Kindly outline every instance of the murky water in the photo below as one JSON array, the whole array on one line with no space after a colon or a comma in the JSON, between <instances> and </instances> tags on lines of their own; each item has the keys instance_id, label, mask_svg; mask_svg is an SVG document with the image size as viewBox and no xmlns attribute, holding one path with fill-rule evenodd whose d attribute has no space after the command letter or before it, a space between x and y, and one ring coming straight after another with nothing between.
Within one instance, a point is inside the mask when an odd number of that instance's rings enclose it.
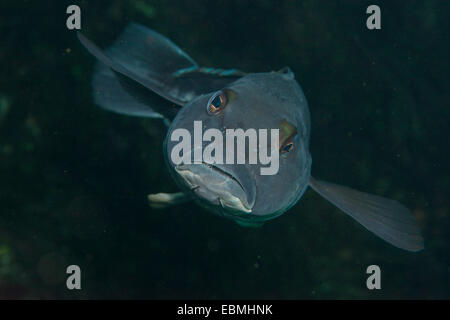
<instances>
[{"instance_id":1,"label":"murky water","mask_svg":"<svg viewBox=\"0 0 450 320\"><path fill-rule=\"evenodd\" d=\"M448 76L450 72L448 36L450 3L439 1L378 1L381 11L381 30L368 30L366 9L369 1L137 1L22 1L3 0L1 4L0 87L0 298L294 298L298 299L347 298L369 299L426 298L450 298L449 152L448 143L450 114ZM302 86L309 103L312 121L311 150L314 176L400 201L413 211L424 233L425 251L410 253L395 248L374 236L311 190L289 212L259 228L243 228L230 221L217 217L191 203L158 211L149 208L146 197L149 193L178 191L166 169L161 149L166 130L162 121L121 116L107 112L94 105L91 95L91 78L94 61L79 44L74 32L66 29L66 7L75 3L81 8L83 32L102 46L110 45L130 21L139 22L170 38L202 65L258 72L276 70L289 66ZM82 270L82 290L67 290L66 285L66 267L77 264ZM368 290L366 268L373 263L381 267L381 290Z\"/></svg>"}]
</instances>

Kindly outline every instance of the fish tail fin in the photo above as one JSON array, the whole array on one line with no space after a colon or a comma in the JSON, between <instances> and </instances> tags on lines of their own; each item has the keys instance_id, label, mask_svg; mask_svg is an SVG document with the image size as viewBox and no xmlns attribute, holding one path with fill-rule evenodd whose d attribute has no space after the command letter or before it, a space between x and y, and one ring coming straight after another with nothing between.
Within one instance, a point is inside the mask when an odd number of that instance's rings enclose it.
<instances>
[{"instance_id":1,"label":"fish tail fin","mask_svg":"<svg viewBox=\"0 0 450 320\"><path fill-rule=\"evenodd\" d=\"M397 201L369 194L351 189L347 187L315 179L311 176L309 184L312 188L322 196L351 217L361 224L367 229L389 243L397 247L405 250L414 252L422 250L424 247L423 238L415 218L411 211Z\"/></svg>"},{"instance_id":2,"label":"fish tail fin","mask_svg":"<svg viewBox=\"0 0 450 320\"><path fill-rule=\"evenodd\" d=\"M101 49L79 32L77 34L78 38L84 47L99 60L96 66L93 77L93 93L95 102L102 108L118 113L136 116L156 118L172 118L186 101L183 95L176 90L172 90L173 86L173 73L180 69L198 66L191 58L172 42L154 31L132 22L119 37L112 46L105 50Z\"/></svg>"},{"instance_id":3,"label":"fish tail fin","mask_svg":"<svg viewBox=\"0 0 450 320\"><path fill-rule=\"evenodd\" d=\"M130 23L114 43L109 48L102 50L80 32L76 33L83 46L94 56L99 60L93 79L94 95L96 103L105 109L124 114L148 117L163 117L171 119L181 107L199 95L216 91L246 74L241 71L234 69L207 68L199 67L195 61L170 40L158 33L137 23ZM167 104L162 100L168 100Z\"/></svg>"},{"instance_id":4,"label":"fish tail fin","mask_svg":"<svg viewBox=\"0 0 450 320\"><path fill-rule=\"evenodd\" d=\"M148 90L138 83L132 81L119 73L116 72L101 62L97 62L93 75L92 85L94 102L102 108L116 113L133 116L153 118L161 118L165 120L173 117L178 112L178 108L171 102Z\"/></svg>"}]
</instances>

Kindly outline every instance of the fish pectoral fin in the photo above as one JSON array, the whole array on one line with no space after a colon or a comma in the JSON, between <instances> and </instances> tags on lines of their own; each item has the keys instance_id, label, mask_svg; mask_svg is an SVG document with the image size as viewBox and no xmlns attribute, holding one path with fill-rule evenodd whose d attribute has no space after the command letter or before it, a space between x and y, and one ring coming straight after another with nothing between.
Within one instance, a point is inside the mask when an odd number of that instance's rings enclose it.
<instances>
[{"instance_id":1,"label":"fish pectoral fin","mask_svg":"<svg viewBox=\"0 0 450 320\"><path fill-rule=\"evenodd\" d=\"M182 192L179 192L175 193L165 193L149 194L147 198L148 198L149 204L151 208L158 209L163 209L168 207L186 202L191 200L191 197L190 197L186 194Z\"/></svg>"},{"instance_id":2,"label":"fish pectoral fin","mask_svg":"<svg viewBox=\"0 0 450 320\"><path fill-rule=\"evenodd\" d=\"M322 196L379 237L397 247L409 251L421 251L424 247L423 238L413 213L399 202L378 196L365 193L324 181L316 180L311 177L309 183L312 188Z\"/></svg>"}]
</instances>

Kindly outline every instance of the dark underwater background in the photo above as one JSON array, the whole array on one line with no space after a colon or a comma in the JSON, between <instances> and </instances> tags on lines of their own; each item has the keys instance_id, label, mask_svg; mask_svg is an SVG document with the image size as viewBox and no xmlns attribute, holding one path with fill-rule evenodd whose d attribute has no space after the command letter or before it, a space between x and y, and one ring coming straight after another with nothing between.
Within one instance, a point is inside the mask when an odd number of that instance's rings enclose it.
<instances>
[{"instance_id":1,"label":"dark underwater background","mask_svg":"<svg viewBox=\"0 0 450 320\"><path fill-rule=\"evenodd\" d=\"M240 298L269 299L450 299L449 145L450 1L416 1L248 1L172 1L31 1L1 0L0 13L0 298L125 299L217 299ZM400 201L415 213L425 238L425 250L415 254L403 251L382 241L309 189L294 208L258 229L242 228L191 203L159 211L149 209L146 194L178 191L165 166L161 150L166 128L160 120L134 118L106 112L93 104L90 84L94 60L79 43L74 32L66 29L66 7L72 3L81 6L83 32L101 47L109 46L131 20L146 25L173 40L202 66L236 68L257 73L290 66L306 95L311 111L311 134L312 174L319 178ZM66 266L78 264L82 271L82 291L66 289ZM366 7L371 4L380 5L382 30L369 31L366 27ZM366 289L366 268L373 264L381 266L381 290Z\"/></svg>"}]
</instances>

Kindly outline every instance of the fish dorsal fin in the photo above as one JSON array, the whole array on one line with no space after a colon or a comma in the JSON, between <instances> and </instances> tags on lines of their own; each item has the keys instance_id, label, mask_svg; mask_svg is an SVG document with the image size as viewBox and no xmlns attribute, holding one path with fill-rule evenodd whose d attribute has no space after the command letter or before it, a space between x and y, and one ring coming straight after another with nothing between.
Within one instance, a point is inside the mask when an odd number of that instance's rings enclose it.
<instances>
[{"instance_id":1,"label":"fish dorsal fin","mask_svg":"<svg viewBox=\"0 0 450 320\"><path fill-rule=\"evenodd\" d=\"M411 211L401 204L396 201L354 190L346 187L323 181L317 180L311 177L309 184L312 188L326 199L357 221L370 231L391 244L399 248L409 251L418 251L424 249L423 239L415 218Z\"/></svg>"}]
</instances>

